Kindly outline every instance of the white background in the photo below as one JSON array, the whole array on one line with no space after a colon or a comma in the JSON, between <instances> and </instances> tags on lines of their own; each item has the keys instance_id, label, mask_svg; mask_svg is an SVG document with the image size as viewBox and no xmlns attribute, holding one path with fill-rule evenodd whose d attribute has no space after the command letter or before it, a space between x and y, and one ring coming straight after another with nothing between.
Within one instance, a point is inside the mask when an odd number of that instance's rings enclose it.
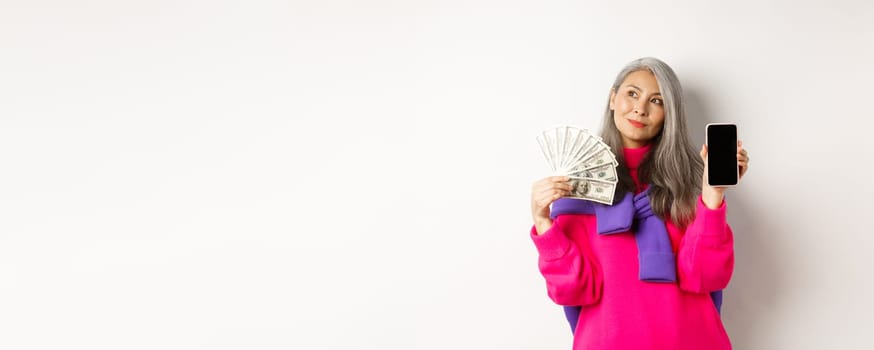
<instances>
[{"instance_id":1,"label":"white background","mask_svg":"<svg viewBox=\"0 0 874 350\"><path fill-rule=\"evenodd\" d=\"M723 319L736 349L872 349L872 280L871 179L874 113L874 5L865 1L654 2L650 1L196 1L1 1L0 13L0 349L570 349L571 335L560 308L549 300L529 235L529 185L548 173L533 137L538 131L563 122L598 130L612 80L624 64L641 56L656 56L674 67L684 85L694 143L700 147L706 122L736 122L751 159L749 174L727 196L729 221L736 234L736 268L723 307Z\"/></svg>"}]
</instances>

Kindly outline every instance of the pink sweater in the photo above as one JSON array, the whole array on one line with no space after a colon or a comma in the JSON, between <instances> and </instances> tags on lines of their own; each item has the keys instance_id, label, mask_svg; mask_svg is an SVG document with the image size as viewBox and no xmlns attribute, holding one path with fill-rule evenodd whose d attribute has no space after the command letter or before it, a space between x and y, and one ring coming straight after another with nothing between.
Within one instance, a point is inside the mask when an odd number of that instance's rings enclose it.
<instances>
[{"instance_id":1,"label":"pink sweater","mask_svg":"<svg viewBox=\"0 0 874 350\"><path fill-rule=\"evenodd\" d=\"M559 305L583 305L574 336L574 350L593 349L602 350L623 349L639 349L704 350L731 349L730 341L709 293L726 287L731 277L734 263L733 238L732 232L726 221L726 204L715 210L707 208L699 195L695 220L685 229L674 225L667 217L665 222L677 260L677 283L654 283L641 281L638 277L637 245L632 232L609 235L597 235L595 215L560 215L555 219L552 227L540 236L532 226L530 235L539 253L539 268L546 281L548 296ZM638 187L637 194L647 187L637 181L637 167L651 146L625 150L626 162Z\"/></svg>"}]
</instances>

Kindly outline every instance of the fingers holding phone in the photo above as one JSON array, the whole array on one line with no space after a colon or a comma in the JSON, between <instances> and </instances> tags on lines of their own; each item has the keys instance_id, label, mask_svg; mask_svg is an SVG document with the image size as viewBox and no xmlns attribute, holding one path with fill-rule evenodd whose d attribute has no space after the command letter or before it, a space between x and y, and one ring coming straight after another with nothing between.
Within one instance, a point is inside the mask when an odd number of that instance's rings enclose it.
<instances>
[{"instance_id":1,"label":"fingers holding phone","mask_svg":"<svg viewBox=\"0 0 874 350\"><path fill-rule=\"evenodd\" d=\"M749 158L747 150L743 148L742 140L739 140L737 146L737 156L739 171L739 181L747 171L749 166Z\"/></svg>"}]
</instances>

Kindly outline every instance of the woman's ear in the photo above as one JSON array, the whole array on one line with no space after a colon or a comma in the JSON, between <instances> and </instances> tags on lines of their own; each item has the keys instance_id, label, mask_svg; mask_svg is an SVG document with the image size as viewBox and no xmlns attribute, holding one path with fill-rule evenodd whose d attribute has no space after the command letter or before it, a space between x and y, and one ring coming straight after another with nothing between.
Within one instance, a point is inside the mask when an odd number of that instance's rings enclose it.
<instances>
[{"instance_id":1,"label":"woman's ear","mask_svg":"<svg viewBox=\"0 0 874 350\"><path fill-rule=\"evenodd\" d=\"M610 93L609 104L609 108L611 111L614 110L614 99L616 94L615 89L611 88Z\"/></svg>"}]
</instances>

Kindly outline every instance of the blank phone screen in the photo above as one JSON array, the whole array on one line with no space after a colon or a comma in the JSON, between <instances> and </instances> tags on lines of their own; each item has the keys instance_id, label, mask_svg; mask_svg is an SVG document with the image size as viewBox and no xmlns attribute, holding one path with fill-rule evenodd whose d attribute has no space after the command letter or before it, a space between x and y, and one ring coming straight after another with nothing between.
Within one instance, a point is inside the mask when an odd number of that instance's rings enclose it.
<instances>
[{"instance_id":1,"label":"blank phone screen","mask_svg":"<svg viewBox=\"0 0 874 350\"><path fill-rule=\"evenodd\" d=\"M736 125L726 124L728 125L708 125L707 130L708 156L708 183L713 186L726 185L736 185L738 180L737 157L737 130Z\"/></svg>"}]
</instances>

